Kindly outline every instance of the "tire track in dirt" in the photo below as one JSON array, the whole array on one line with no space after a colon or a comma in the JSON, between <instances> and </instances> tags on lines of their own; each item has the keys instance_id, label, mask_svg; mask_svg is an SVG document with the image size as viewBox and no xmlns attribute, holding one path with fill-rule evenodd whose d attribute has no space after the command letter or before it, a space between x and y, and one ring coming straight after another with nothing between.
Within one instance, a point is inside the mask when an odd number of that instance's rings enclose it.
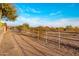
<instances>
[{"instance_id":1,"label":"tire track in dirt","mask_svg":"<svg viewBox=\"0 0 79 59\"><path fill-rule=\"evenodd\" d=\"M30 44L34 46L34 48L37 48L38 50L39 50L43 52L46 54L47 53L50 52L50 49L47 48L46 47L44 49L46 49L49 50L48 52L45 51L46 52L42 51L42 50L38 49L38 47L36 47L36 45L34 45L34 43ZM53 55L55 54L55 55L61 55L53 51L53 52L51 51ZM23 36L19 36L22 37L22 38L26 41L27 39L25 39L26 37L23 38ZM41 49L42 49L42 47L45 47L41 45L42 46ZM31 38L29 38L29 41ZM30 43L28 42L28 44ZM49 54L47 54L48 56ZM40 46L40 44L39 45ZM55 53L53 54L53 53ZM32 41L32 40L31 41ZM35 42L36 43L36 42Z\"/></svg>"},{"instance_id":2,"label":"tire track in dirt","mask_svg":"<svg viewBox=\"0 0 79 59\"><path fill-rule=\"evenodd\" d=\"M18 43L22 47L23 50L26 50L26 54L25 55L29 53L30 55L45 55L40 53L40 54L38 50L35 50L36 49L29 45L27 42L23 41L23 39L21 37L15 34L14 34L17 37L16 40ZM25 43L25 46L24 46L24 43ZM27 53L27 52L29 52Z\"/></svg>"},{"instance_id":3,"label":"tire track in dirt","mask_svg":"<svg viewBox=\"0 0 79 59\"><path fill-rule=\"evenodd\" d=\"M14 38L12 38L12 34L9 32L5 32L7 33L2 33L0 38L0 40L2 36L2 39L0 43L0 55L4 56L2 55L6 56L17 55L22 55L22 53L18 46L17 45L14 40Z\"/></svg>"},{"instance_id":4,"label":"tire track in dirt","mask_svg":"<svg viewBox=\"0 0 79 59\"><path fill-rule=\"evenodd\" d=\"M78 48L76 48L64 43L63 45L61 42L61 46L63 46L67 47L67 48L72 50L72 54L69 55L71 55L75 54L76 56L75 51L76 53L78 50ZM57 45L58 41L55 40L56 38L58 37L54 38L54 40L54 41L51 42L55 42ZM73 49L74 49L75 53L74 51L73 53ZM31 36L30 35L30 37L31 37ZM48 40L49 40L49 39L48 38ZM64 44L65 44L65 45L64 46ZM76 51L76 50L77 50L77 51Z\"/></svg>"},{"instance_id":5,"label":"tire track in dirt","mask_svg":"<svg viewBox=\"0 0 79 59\"><path fill-rule=\"evenodd\" d=\"M52 43L53 44L49 43L52 45L53 49L51 50L53 50L59 54L62 55L71 55L73 54L69 54L68 51L64 51L68 49L63 48L65 49L63 52L63 49L59 49L58 46L57 42L51 41ZM40 41L36 43L40 43L39 44L44 46L49 49L50 49L52 48L43 44L42 45ZM33 40L38 38L32 37L29 37ZM37 41L37 40L36 39L36 41ZM43 41L43 40L42 39L42 41ZM45 41L44 42L45 44Z\"/></svg>"}]
</instances>

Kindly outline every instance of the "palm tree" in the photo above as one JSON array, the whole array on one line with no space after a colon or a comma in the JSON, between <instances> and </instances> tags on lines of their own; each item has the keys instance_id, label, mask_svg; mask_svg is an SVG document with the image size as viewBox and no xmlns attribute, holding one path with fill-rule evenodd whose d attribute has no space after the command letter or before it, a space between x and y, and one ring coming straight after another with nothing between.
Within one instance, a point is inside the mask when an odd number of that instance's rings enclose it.
<instances>
[{"instance_id":1,"label":"palm tree","mask_svg":"<svg viewBox=\"0 0 79 59\"><path fill-rule=\"evenodd\" d=\"M3 18L7 18L8 19L4 21L15 21L17 16L16 15L16 10L12 4L6 3L1 3L0 6L0 20L3 20ZM4 30L7 31L7 24L5 22L4 26Z\"/></svg>"}]
</instances>

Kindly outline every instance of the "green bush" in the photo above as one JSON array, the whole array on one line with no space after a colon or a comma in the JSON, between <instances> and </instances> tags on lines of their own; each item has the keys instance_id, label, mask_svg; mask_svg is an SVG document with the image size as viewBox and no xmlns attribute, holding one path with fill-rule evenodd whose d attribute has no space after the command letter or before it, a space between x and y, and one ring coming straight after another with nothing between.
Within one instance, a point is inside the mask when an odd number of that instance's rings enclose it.
<instances>
[{"instance_id":1,"label":"green bush","mask_svg":"<svg viewBox=\"0 0 79 59\"><path fill-rule=\"evenodd\" d=\"M4 24L5 23L0 22L0 26L1 28Z\"/></svg>"}]
</instances>

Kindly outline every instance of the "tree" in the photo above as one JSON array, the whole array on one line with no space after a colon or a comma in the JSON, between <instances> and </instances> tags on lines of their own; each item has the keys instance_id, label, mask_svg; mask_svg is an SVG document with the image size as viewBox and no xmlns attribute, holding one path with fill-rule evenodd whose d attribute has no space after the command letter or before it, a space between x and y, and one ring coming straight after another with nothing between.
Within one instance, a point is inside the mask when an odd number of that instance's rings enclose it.
<instances>
[{"instance_id":1,"label":"tree","mask_svg":"<svg viewBox=\"0 0 79 59\"><path fill-rule=\"evenodd\" d=\"M7 21L15 21L17 16L16 15L16 10L12 4L6 3L1 3L0 6L0 20L3 20L3 18L7 18L6 22ZM5 23L4 25L4 29L8 29L7 28L7 24ZM7 31L8 30L6 30L6 31Z\"/></svg>"},{"instance_id":2,"label":"tree","mask_svg":"<svg viewBox=\"0 0 79 59\"><path fill-rule=\"evenodd\" d=\"M23 31L24 29L25 31L29 29L29 25L25 23L21 26L23 27Z\"/></svg>"},{"instance_id":3,"label":"tree","mask_svg":"<svg viewBox=\"0 0 79 59\"><path fill-rule=\"evenodd\" d=\"M66 26L66 31L69 32L74 32L74 26L73 28L70 24L70 26Z\"/></svg>"},{"instance_id":4,"label":"tree","mask_svg":"<svg viewBox=\"0 0 79 59\"><path fill-rule=\"evenodd\" d=\"M63 32L64 32L64 27L60 27L59 26L58 31Z\"/></svg>"},{"instance_id":5,"label":"tree","mask_svg":"<svg viewBox=\"0 0 79 59\"><path fill-rule=\"evenodd\" d=\"M77 33L79 33L79 27L74 27L74 31Z\"/></svg>"}]
</instances>

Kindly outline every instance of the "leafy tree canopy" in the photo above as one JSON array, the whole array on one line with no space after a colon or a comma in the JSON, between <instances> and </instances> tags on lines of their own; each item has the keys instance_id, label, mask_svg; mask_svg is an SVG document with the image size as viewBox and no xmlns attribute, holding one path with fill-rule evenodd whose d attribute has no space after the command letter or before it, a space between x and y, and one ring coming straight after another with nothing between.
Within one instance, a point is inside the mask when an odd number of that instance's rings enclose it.
<instances>
[{"instance_id":1,"label":"leafy tree canopy","mask_svg":"<svg viewBox=\"0 0 79 59\"><path fill-rule=\"evenodd\" d=\"M12 4L8 3L4 3L0 4L0 13L2 13L1 18L7 17L6 18L10 21L15 21L17 16L16 15L16 10Z\"/></svg>"}]
</instances>

